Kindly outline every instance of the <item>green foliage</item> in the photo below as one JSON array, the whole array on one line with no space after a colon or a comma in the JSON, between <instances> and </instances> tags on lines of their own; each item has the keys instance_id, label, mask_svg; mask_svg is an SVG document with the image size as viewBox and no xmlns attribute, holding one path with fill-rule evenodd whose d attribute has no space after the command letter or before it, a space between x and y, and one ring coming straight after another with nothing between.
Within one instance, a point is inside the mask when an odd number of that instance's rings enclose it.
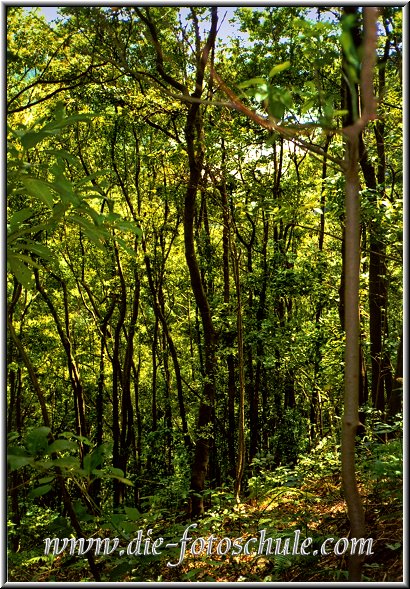
<instances>
[{"instance_id":1,"label":"green foliage","mask_svg":"<svg viewBox=\"0 0 410 589\"><path fill-rule=\"evenodd\" d=\"M239 87L244 103L262 117L280 122L290 134L268 133L237 108L226 107L227 97L206 64L202 105L180 97L194 92L209 27L209 8L61 7L62 19L50 26L39 9L8 8L7 106L8 110L7 201L8 316L26 356L24 360L13 338L7 341L7 401L10 564L14 581L92 581L86 560L65 555L46 559L41 552L43 538L74 536L61 495L61 476L85 537L119 537L125 543L142 529L175 543L189 522L193 462L201 443L211 450L199 469L205 473L204 514L194 535L251 536L263 525L275 537L285 538L299 528L319 544L323 533L340 537L347 528L340 479L340 430L343 392L344 332L341 328L345 175L339 165L344 156L340 83L342 74L353 89L359 79L361 54L353 44L354 19L342 17L342 8L292 6L236 9L232 22L247 38L220 38L211 54L215 71L229 88ZM362 249L360 307L362 348L371 398L373 309L369 301L369 253L375 246L382 261L387 307L383 314L383 365L387 374L395 364L402 323L402 222L401 9L385 6L377 24L379 66L374 78L380 118L363 131L363 145L378 186L369 188L361 176ZM188 558L178 570L167 569L163 559L149 555L138 559L115 554L96 560L104 582L345 580L345 561L289 558ZM371 412L368 399L364 435L357 440L358 476L373 530L381 513L400 505L402 454L400 419ZM236 505L234 482L238 464L239 379L237 322L239 314L244 327L245 459L241 503ZM189 272L186 256L187 212L192 214L194 246L199 274ZM396 565L369 562L367 578L393 578ZM210 422L204 428L197 415L214 380ZM187 124L195 112L195 154L187 153ZM398 562L399 540L392 531L384 552ZM211 324L215 332L213 369L204 344ZM194 176L198 181L192 212L187 206ZM199 308L193 285L199 283L203 306ZM237 254L239 275L235 281L233 259ZM41 426L46 410L52 429ZM307 156L301 142L317 150ZM168 554L178 560L179 546ZM342 51L348 67L342 73ZM203 323L208 308L211 322Z\"/></svg>"},{"instance_id":2,"label":"green foliage","mask_svg":"<svg viewBox=\"0 0 410 589\"><path fill-rule=\"evenodd\" d=\"M8 222L7 247L7 259L10 270L21 284L26 288L32 288L33 284L32 268L41 268L40 261L49 261L52 256L50 248L40 241L39 236L44 235L50 236L57 228L62 221L74 224L98 247L104 249L105 242L111 238L114 231L131 233L140 238L143 232L137 224L122 218L120 214L112 212L106 215L99 213L86 201L104 194L102 187L95 184L95 178L104 172L84 177L77 183L68 178L66 167L68 161L80 168L81 164L80 160L64 150L47 149L47 153L55 158L55 163L45 169L45 173L53 179L41 178L34 175L36 167L29 163L31 151L52 136L58 135L67 127L81 121L86 122L92 119L94 115L88 114L66 116L64 103L58 103L51 115L52 120L43 126L46 116L37 121L29 128L9 129L7 186L9 207L21 201L25 204L29 202L30 206L14 211ZM120 237L118 241L131 255L135 254Z\"/></svg>"},{"instance_id":3,"label":"green foliage","mask_svg":"<svg viewBox=\"0 0 410 589\"><path fill-rule=\"evenodd\" d=\"M258 102L263 102L266 100L268 110L273 118L279 120L283 119L285 112L290 110L293 102L291 93L286 88L279 86L273 86L263 78L257 77L238 84L238 88L246 89L245 95L254 98ZM273 67L268 75L270 79L290 67L291 63L288 61Z\"/></svg>"},{"instance_id":4,"label":"green foliage","mask_svg":"<svg viewBox=\"0 0 410 589\"><path fill-rule=\"evenodd\" d=\"M50 483L54 481L58 471L65 478L72 480L82 489L87 490L95 478L110 479L115 479L132 486L132 482L125 477L122 470L111 466L106 466L99 468L107 458L108 450L107 443L92 450L81 459L80 447L84 444L91 445L90 441L65 431L62 437L50 442L51 429L47 427L33 428L21 439L19 445L9 445L7 458L10 472L29 466L33 469L32 475L41 486L30 489L29 496L33 498L46 494L54 488ZM12 433L10 438L15 441L16 436ZM27 480L26 485L32 484L32 480Z\"/></svg>"}]
</instances>

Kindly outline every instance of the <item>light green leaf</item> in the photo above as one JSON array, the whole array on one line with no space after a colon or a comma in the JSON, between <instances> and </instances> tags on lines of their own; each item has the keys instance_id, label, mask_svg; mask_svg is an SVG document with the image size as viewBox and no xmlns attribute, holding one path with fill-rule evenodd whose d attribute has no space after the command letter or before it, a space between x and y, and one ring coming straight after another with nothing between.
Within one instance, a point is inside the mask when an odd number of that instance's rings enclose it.
<instances>
[{"instance_id":1,"label":"light green leaf","mask_svg":"<svg viewBox=\"0 0 410 589\"><path fill-rule=\"evenodd\" d=\"M290 61L286 61L281 64L276 65L270 70L269 75L270 78L283 71L289 68L291 64Z\"/></svg>"},{"instance_id":2,"label":"light green leaf","mask_svg":"<svg viewBox=\"0 0 410 589\"><path fill-rule=\"evenodd\" d=\"M266 81L265 79L260 77L256 77L243 82L239 84L238 83L238 88L247 88L251 86L255 86L266 85Z\"/></svg>"},{"instance_id":3,"label":"light green leaf","mask_svg":"<svg viewBox=\"0 0 410 589\"><path fill-rule=\"evenodd\" d=\"M50 483L54 480L55 477L53 476L46 476L48 477L43 477L38 481L40 485L42 485Z\"/></svg>"}]
</instances>

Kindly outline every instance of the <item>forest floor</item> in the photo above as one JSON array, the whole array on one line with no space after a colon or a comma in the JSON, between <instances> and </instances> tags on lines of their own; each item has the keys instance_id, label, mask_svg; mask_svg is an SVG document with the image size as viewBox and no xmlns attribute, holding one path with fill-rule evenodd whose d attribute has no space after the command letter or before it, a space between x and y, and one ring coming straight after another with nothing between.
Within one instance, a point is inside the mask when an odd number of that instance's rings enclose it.
<instances>
[{"instance_id":1,"label":"forest floor","mask_svg":"<svg viewBox=\"0 0 410 589\"><path fill-rule=\"evenodd\" d=\"M180 551L179 546L171 557L135 557L133 562L112 556L99 557L103 580L128 582L145 581L175 582L182 581L204 581L226 582L255 581L274 582L283 581L292 582L347 581L347 561L345 556L337 556L333 553L326 556L274 555L268 557L255 554L232 556L232 550L224 556L218 556L214 549L209 557L205 549L195 557L188 550L180 566L170 567L165 563L172 558L177 563ZM216 538L243 538L243 543L261 530L266 528L266 537L293 537L294 530L301 529L301 538L313 537L313 546L320 546L324 539L348 537L348 528L345 503L340 492L340 477L337 473L306 481L300 488L297 494L284 488L279 495L229 508L225 505L212 510L203 519L198 521L198 529L190 529L190 536L208 538L212 532ZM360 489L366 512L367 538L373 538L373 554L365 557L363 569L363 581L398 582L403 580L402 545L402 522L401 479L388 477L361 483ZM65 582L92 581L84 557L61 555L46 561L39 556L29 557L17 553L9 560L9 581ZM185 520L178 530L183 530L191 523ZM161 531L165 532L166 521L162 521Z\"/></svg>"}]
</instances>

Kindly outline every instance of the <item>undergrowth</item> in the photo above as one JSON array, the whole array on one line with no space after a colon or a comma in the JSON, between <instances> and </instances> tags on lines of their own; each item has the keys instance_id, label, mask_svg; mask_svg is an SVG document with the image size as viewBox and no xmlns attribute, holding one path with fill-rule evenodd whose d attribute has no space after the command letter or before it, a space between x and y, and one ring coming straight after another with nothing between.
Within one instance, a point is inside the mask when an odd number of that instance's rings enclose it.
<instances>
[{"instance_id":1,"label":"undergrowth","mask_svg":"<svg viewBox=\"0 0 410 589\"><path fill-rule=\"evenodd\" d=\"M347 559L345 555L320 555L320 548L324 540L348 537L349 530L340 477L340 448L328 437L307 455L300 456L295 466L284 465L271 469L269 456L258 455L251 466L253 475L247 482L246 498L237 506L231 488L219 488L208 491L208 509L204 517L194 523L189 520L185 510L171 509L163 494L153 498L150 505L143 513L134 507L125 507L122 513L103 512L98 517L89 515L81 519L88 538L119 538L120 547L113 554L96 556L103 581L162 581L166 582L183 581L260 581L267 582L290 581L347 581ZM358 444L357 466L359 487L366 512L367 536L373 540L372 553L364 558L363 581L402 581L402 439L394 438L381 443L379 437L362 438ZM18 552L9 551L9 581L93 581L84 555L70 554L68 548L60 554L44 556L44 538L72 538L67 520L56 512L33 504L23 517L20 531L9 526L9 540L17 533L21 534ZM301 544L307 538L312 538L311 551L318 550L318 555L283 554L287 538L294 539L296 534ZM271 538L273 547L279 544L282 554L256 554L256 542L249 542L250 554L245 554L244 546L251 537L259 540L262 529L266 538ZM147 538L151 539L147 553L136 555L118 554L139 533L141 537L141 553ZM162 546L175 542L177 546L163 550L160 555L151 554L153 540L163 538ZM181 538L188 527L189 544L179 566L167 566L168 562L177 563L181 555ZM236 555L233 545L227 550L228 543L241 538L242 552ZM199 538L207 539L214 538L210 553ZM215 549L221 541L220 555Z\"/></svg>"}]
</instances>

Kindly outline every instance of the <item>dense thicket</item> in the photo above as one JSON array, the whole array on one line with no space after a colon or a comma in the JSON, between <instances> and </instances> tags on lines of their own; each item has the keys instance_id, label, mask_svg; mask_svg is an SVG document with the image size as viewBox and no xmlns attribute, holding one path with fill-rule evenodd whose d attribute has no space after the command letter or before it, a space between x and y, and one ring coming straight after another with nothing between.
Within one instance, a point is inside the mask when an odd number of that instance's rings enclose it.
<instances>
[{"instance_id":1,"label":"dense thicket","mask_svg":"<svg viewBox=\"0 0 410 589\"><path fill-rule=\"evenodd\" d=\"M223 8L123 7L62 7L59 21L50 26L38 10L7 7L8 202L7 353L10 519L16 530L10 540L15 551L23 540L19 531L29 504L39 505L60 515L59 526L72 526L77 536L84 535L84 522L137 508L139 513L202 515L210 505L212 489L230 489L239 503L251 495L255 478L270 470L297 465L298 458L326 444L337 452L343 404L344 330L349 318L345 308L345 137L340 129L356 120L362 107L359 88L363 29L362 10L292 8L238 9L234 20L250 41L218 37ZM381 7L377 23L378 43L374 83L378 118L363 128L358 139L361 211L359 397L362 436L373 434L375 422L388 424L376 434L384 442L401 408L402 372L402 243L401 9ZM92 556L88 560L95 579L100 575Z\"/></svg>"}]
</instances>

